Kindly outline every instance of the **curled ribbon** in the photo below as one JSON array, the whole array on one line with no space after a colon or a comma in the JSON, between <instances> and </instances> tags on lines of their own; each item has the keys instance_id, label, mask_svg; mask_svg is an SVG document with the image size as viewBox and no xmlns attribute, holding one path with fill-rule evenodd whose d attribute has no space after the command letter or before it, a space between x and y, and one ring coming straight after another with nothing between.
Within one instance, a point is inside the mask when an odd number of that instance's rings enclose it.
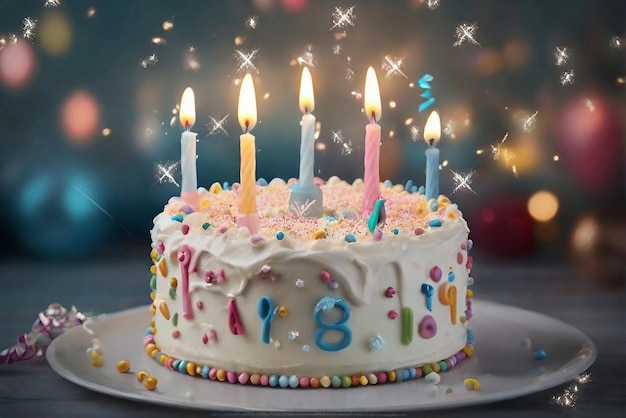
<instances>
[{"instance_id":1,"label":"curled ribbon","mask_svg":"<svg viewBox=\"0 0 626 418\"><path fill-rule=\"evenodd\" d=\"M70 310L57 303L49 304L47 309L39 313L37 318L32 327L31 332L19 336L15 345L0 352L0 364L8 364L29 359L35 355L42 356L52 340L60 335L68 329L77 325L82 325L88 318L82 313L78 312L75 306L72 306Z\"/></svg>"}]
</instances>

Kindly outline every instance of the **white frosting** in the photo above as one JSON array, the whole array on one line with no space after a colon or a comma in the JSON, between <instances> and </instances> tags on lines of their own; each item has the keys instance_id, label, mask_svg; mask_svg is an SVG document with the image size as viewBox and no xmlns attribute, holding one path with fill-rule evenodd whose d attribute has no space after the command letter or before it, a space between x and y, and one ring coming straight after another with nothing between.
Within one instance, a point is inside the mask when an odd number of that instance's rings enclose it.
<instances>
[{"instance_id":1,"label":"white frosting","mask_svg":"<svg viewBox=\"0 0 626 418\"><path fill-rule=\"evenodd\" d=\"M442 360L458 352L466 343L466 323L464 319L468 273L466 243L469 231L465 222L460 216L444 218L442 226L429 228L419 237L411 231L397 235L386 233L381 240L363 239L352 242L336 239L305 239L286 236L280 241L273 234L263 234L264 240L253 245L247 229L233 227L222 233L215 227L201 228L207 217L201 213L191 213L181 222L172 220L170 214L162 213L155 218L152 234L153 249L162 241L167 274L157 269L156 304L166 303L171 316L168 321L157 307L155 317L155 341L161 351L173 357L229 371L268 374L307 376L344 375L392 370ZM318 327L314 319L315 305L325 296L339 298L348 304L351 313L347 324L352 334L352 341L345 349L332 352L322 350L314 342L314 333ZM183 318L183 292L181 266L177 257L179 248L186 245L194 250L190 265L198 270L189 274L188 288L193 318ZM287 316L276 315L271 323L271 343L262 342L262 323L257 307L263 296L273 299L274 306L287 308ZM406 346L402 341L402 310L406 306L414 312L413 341ZM228 304L234 299L246 334L234 336L229 327ZM437 325L436 335L428 340L418 335L418 324L426 315L433 315ZM456 307L452 309L440 301L439 292L441 286L456 286ZM206 284L205 272L224 270L224 283ZM428 311L421 287L424 282L433 286L432 311ZM327 323L335 323L341 316L341 309L335 308L322 316ZM328 271L339 287L333 290L321 277L321 271ZM343 336L336 331L328 331L322 338L329 343L338 341ZM443 271L441 280L435 283L428 274L435 265ZM263 265L270 265L273 278L260 278L258 274ZM176 278L178 283L174 299L170 295L171 278ZM217 338L204 343L202 336L215 331ZM391 286L396 292L390 299L384 292ZM447 282L448 271L454 272L454 282ZM292 341L288 337L292 330L300 335ZM373 338L383 348L372 350ZM399 315L395 320L388 316L392 309ZM186 235L181 229L182 223L190 226ZM455 324L451 322L451 309L456 311ZM296 280L302 280L303 287L296 286Z\"/></svg>"}]
</instances>

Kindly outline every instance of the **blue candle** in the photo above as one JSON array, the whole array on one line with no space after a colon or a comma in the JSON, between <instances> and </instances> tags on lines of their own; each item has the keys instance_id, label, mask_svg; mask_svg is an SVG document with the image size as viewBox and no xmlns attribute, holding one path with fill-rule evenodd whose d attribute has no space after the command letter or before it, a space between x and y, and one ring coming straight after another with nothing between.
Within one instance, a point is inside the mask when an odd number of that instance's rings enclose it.
<instances>
[{"instance_id":1,"label":"blue candle","mask_svg":"<svg viewBox=\"0 0 626 418\"><path fill-rule=\"evenodd\" d=\"M428 147L425 152L426 160L426 170L425 193L427 200L433 199L437 199L439 195L439 151L436 145L439 140L441 132L440 118L437 112L433 111L428 118L424 130L424 138L428 145Z\"/></svg>"}]
</instances>

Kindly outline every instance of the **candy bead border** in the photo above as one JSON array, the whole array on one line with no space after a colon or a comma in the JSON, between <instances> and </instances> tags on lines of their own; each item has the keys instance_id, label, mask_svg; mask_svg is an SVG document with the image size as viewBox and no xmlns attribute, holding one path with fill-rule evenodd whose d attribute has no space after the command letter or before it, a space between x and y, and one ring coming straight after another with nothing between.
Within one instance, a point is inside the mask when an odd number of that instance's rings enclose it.
<instances>
[{"instance_id":1,"label":"candy bead border","mask_svg":"<svg viewBox=\"0 0 626 418\"><path fill-rule=\"evenodd\" d=\"M474 339L472 330L467 330L467 343L460 351L446 359L413 367L404 368L388 371L383 371L352 375L339 375L315 377L289 375L263 375L256 373L227 371L223 369L212 368L208 365L200 365L193 362L172 357L161 351L155 344L153 330L150 326L146 330L143 342L145 352L158 363L168 369L192 376L199 377L210 380L235 384L289 388L342 388L390 383L395 383L422 378L433 372L445 372L452 369L474 353Z\"/></svg>"}]
</instances>

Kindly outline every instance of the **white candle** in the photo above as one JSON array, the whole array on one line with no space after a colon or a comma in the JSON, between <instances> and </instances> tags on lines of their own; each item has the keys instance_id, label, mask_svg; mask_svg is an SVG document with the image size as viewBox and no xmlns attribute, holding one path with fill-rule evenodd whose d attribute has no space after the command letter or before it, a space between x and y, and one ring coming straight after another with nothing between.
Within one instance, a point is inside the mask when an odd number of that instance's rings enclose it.
<instances>
[{"instance_id":1,"label":"white candle","mask_svg":"<svg viewBox=\"0 0 626 418\"><path fill-rule=\"evenodd\" d=\"M315 105L313 88L311 75L308 68L304 67L302 71L299 99L299 107L303 115L301 122L301 136L300 159L299 184L301 189L313 187L314 163L314 150L315 116L311 113L314 109Z\"/></svg>"},{"instance_id":2,"label":"white candle","mask_svg":"<svg viewBox=\"0 0 626 418\"><path fill-rule=\"evenodd\" d=\"M439 195L439 151L436 146L440 138L441 132L440 118L437 112L433 111L427 120L424 130L424 138L429 147L425 150L426 162L426 175L425 194L427 199L437 199Z\"/></svg>"},{"instance_id":3,"label":"white candle","mask_svg":"<svg viewBox=\"0 0 626 418\"><path fill-rule=\"evenodd\" d=\"M381 127L376 123L380 118L382 113L380 93L375 71L372 67L369 67L367 72L364 95L364 106L366 116L370 122L366 127L364 166L364 192L361 210L362 214L369 215L372 211L376 202L380 196L380 183L379 164L381 131Z\"/></svg>"},{"instance_id":4,"label":"white candle","mask_svg":"<svg viewBox=\"0 0 626 418\"><path fill-rule=\"evenodd\" d=\"M181 188L181 198L194 209L198 209L197 181L196 158L196 133L190 131L196 119L195 104L195 98L193 90L188 86L184 91L181 99L180 108L180 122L185 130L181 136L181 171L182 175Z\"/></svg>"}]
</instances>

